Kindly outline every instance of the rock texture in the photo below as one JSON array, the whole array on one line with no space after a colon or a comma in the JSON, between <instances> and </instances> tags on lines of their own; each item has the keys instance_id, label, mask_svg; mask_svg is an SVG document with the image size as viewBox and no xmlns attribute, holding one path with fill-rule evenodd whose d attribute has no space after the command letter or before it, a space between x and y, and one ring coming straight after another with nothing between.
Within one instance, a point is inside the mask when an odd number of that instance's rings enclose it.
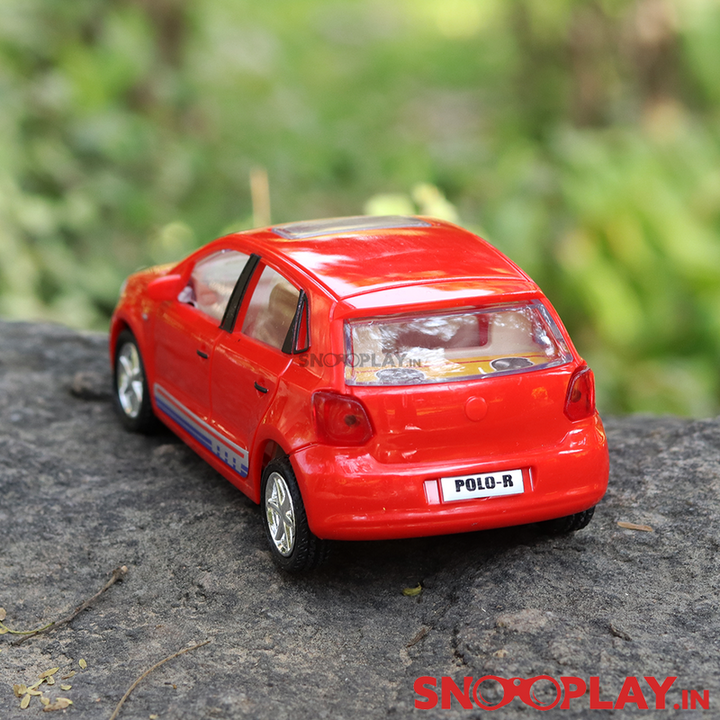
<instances>
[{"instance_id":1,"label":"rock texture","mask_svg":"<svg viewBox=\"0 0 720 720\"><path fill-rule=\"evenodd\" d=\"M124 432L113 413L105 339L50 325L0 323L0 603L10 629L31 629L63 617L99 590L118 566L127 565L128 573L70 623L15 646L11 634L0 635L0 716L10 719L35 717L43 709L37 696L25 710L12 685L32 685L43 671L59 666L56 685L39 688L46 697L72 699L67 716L91 720L109 718L122 695L143 671L191 643L212 642L168 662L141 681L119 713L120 719L281 718L479 718L487 712L448 694L441 708L440 677L449 677L462 689L465 678L550 676L563 688L561 677L576 677L589 686L586 693L541 715L546 718L581 717L590 705L590 677L599 677L596 702L619 706L592 715L682 717L683 690L693 690L711 709L698 706L691 716L717 716L720 700L717 593L719 580L720 424L717 420L635 417L606 420L611 450L611 488L589 527L573 536L547 539L531 527L408 541L336 544L330 565L301 579L280 574L270 560L256 507L168 432L145 438ZM414 681L423 676L437 680L438 705L432 710L416 709L415 702L433 700L432 692L415 693ZM676 677L660 711L646 677ZM537 712L516 697L498 714L504 718L527 717ZM535 686L540 701L551 702L558 693L548 681ZM498 686L488 682L480 686L489 704L499 700ZM649 527L653 531L621 528L618 521ZM405 596L402 590L420 585L421 594ZM650 710L634 713L645 699Z\"/></svg>"}]
</instances>

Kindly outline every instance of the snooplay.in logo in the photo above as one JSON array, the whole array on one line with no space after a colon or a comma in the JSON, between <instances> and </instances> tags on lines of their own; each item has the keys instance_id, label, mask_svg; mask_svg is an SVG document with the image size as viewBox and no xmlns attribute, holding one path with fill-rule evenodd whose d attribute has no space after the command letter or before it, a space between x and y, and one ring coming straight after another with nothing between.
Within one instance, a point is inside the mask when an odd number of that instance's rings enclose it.
<instances>
[{"instance_id":1,"label":"snooplay.in logo","mask_svg":"<svg viewBox=\"0 0 720 720\"><path fill-rule=\"evenodd\" d=\"M380 354L372 353L351 354L333 353L310 353L299 356L298 364L302 367L334 367L340 365L353 368L416 368L424 366L420 358L408 358L408 353L385 352Z\"/></svg>"},{"instance_id":2,"label":"snooplay.in logo","mask_svg":"<svg viewBox=\"0 0 720 720\"><path fill-rule=\"evenodd\" d=\"M673 688L678 677L670 676L661 681L651 676L643 676L644 684L635 676L626 677L618 693L614 696L604 682L602 687L598 676L589 677L589 683L577 676L563 676L558 680L546 674L528 678L505 678L488 674L479 678L464 677L462 688L450 677L421 676L414 683L413 688L418 697L415 701L415 709L434 709L439 703L442 710L459 706L466 709L480 708L489 711L494 711L507 705L515 699L534 709L545 711L558 706L561 710L579 706L580 699L589 691L589 709L623 709L628 706L641 710L654 709L666 709L668 702L673 709L709 709L710 697L709 690L681 689Z\"/></svg>"}]
</instances>

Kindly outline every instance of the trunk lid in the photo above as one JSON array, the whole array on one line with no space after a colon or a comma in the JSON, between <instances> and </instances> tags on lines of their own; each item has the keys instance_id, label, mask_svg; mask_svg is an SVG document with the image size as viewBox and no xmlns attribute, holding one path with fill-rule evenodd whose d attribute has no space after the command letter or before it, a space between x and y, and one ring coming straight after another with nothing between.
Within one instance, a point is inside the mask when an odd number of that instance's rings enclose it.
<instances>
[{"instance_id":1,"label":"trunk lid","mask_svg":"<svg viewBox=\"0 0 720 720\"><path fill-rule=\"evenodd\" d=\"M569 379L579 363L556 322L540 298L468 309L346 319L345 326L345 384L367 409L376 434L370 442L371 453L381 462L442 462L505 456L524 450L557 444L570 428L564 410Z\"/></svg>"}]
</instances>

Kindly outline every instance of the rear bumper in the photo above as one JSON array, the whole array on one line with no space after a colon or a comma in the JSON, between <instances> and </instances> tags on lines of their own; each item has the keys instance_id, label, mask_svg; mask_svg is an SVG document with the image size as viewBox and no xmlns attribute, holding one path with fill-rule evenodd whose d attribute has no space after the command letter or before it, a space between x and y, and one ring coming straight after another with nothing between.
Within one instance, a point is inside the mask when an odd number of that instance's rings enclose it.
<instances>
[{"instance_id":1,"label":"rear bumper","mask_svg":"<svg viewBox=\"0 0 720 720\"><path fill-rule=\"evenodd\" d=\"M607 442L600 418L596 415L569 432L558 445L514 453L507 457L478 458L474 461L448 464L382 464L360 448L354 449L312 445L292 454L291 458L304 500L310 528L319 538L347 540L404 538L456 533L524 524L570 515L595 506L606 492L609 468ZM522 468L525 484L524 494L476 499L447 503L427 492L426 481L438 481L442 477L499 472Z\"/></svg>"}]
</instances>

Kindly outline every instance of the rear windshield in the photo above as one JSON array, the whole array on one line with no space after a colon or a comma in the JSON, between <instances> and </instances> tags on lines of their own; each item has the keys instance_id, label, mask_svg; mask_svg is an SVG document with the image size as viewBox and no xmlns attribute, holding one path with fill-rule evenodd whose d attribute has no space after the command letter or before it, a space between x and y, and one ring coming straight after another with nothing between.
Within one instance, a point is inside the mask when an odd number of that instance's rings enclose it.
<instances>
[{"instance_id":1,"label":"rear windshield","mask_svg":"<svg viewBox=\"0 0 720 720\"><path fill-rule=\"evenodd\" d=\"M524 372L561 365L570 361L572 357L557 327L540 301L532 301L527 303L501 306L462 312L354 320L345 323L346 354L345 363L345 379L349 385L411 385L454 381Z\"/></svg>"}]
</instances>

